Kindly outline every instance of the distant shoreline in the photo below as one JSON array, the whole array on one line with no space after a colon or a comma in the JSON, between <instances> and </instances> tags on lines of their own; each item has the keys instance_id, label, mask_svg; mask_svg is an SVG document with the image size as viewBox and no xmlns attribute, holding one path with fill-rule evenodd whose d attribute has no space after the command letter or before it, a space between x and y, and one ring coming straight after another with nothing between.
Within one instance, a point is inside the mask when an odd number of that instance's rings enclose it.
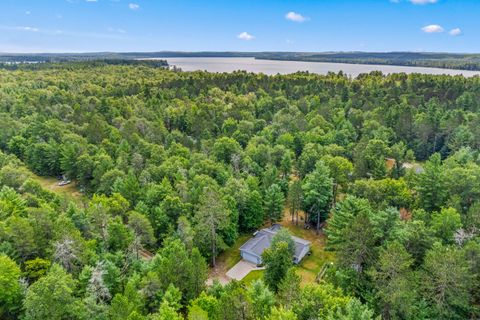
<instances>
[{"instance_id":1,"label":"distant shoreline","mask_svg":"<svg viewBox=\"0 0 480 320\"><path fill-rule=\"evenodd\" d=\"M315 62L374 65L438 68L453 70L480 71L480 54L446 53L420 52L327 52L320 53L310 52L212 52L207 51L201 52L162 51L158 52L103 52L81 53L32 53L28 54L16 53L0 53L0 63L17 62L30 62L34 61L47 62L78 61L105 59L125 59L129 60L160 58L158 59L177 58L254 58L260 60L269 60Z\"/></svg>"}]
</instances>

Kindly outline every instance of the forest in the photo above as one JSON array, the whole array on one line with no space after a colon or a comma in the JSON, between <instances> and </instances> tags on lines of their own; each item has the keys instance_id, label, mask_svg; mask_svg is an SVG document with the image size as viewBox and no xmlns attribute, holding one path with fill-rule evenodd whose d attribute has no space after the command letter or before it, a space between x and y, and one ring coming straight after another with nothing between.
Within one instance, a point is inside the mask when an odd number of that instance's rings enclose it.
<instances>
[{"instance_id":1,"label":"forest","mask_svg":"<svg viewBox=\"0 0 480 320\"><path fill-rule=\"evenodd\" d=\"M357 64L392 65L401 66L424 67L452 69L469 70L480 70L480 54L474 54L445 53L429 52L336 52L316 53L294 52L268 52L260 54L257 58L262 59L296 61L323 62Z\"/></svg>"},{"instance_id":2,"label":"forest","mask_svg":"<svg viewBox=\"0 0 480 320\"><path fill-rule=\"evenodd\" d=\"M408 319L480 319L480 77L393 74L387 76L375 71L352 79L341 73L324 75L304 73L271 76L243 72L225 73L185 72L164 69L161 64L85 62L68 62L0 69L0 319L44 319L213 320ZM210 270L241 236L285 219L292 219L310 229L312 236L326 238L324 250L334 257L322 277L305 283L292 261L291 235L287 231L279 233L264 254L265 273L250 283L234 281L224 285L216 281L207 285ZM75 197L53 192L40 183L45 178L69 179L79 189Z\"/></svg>"}]
</instances>

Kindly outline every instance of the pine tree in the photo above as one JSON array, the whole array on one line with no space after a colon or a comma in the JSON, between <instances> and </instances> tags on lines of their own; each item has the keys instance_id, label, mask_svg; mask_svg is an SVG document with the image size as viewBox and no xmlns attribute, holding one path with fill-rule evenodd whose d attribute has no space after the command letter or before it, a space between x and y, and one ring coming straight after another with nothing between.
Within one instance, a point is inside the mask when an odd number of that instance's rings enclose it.
<instances>
[{"instance_id":1,"label":"pine tree","mask_svg":"<svg viewBox=\"0 0 480 320\"><path fill-rule=\"evenodd\" d=\"M282 192L280 187L276 184L272 184L266 191L264 203L265 208L265 212L270 221L271 224L281 220L283 216L284 196Z\"/></svg>"},{"instance_id":2,"label":"pine tree","mask_svg":"<svg viewBox=\"0 0 480 320\"><path fill-rule=\"evenodd\" d=\"M431 306L431 319L464 319L468 318L468 313L471 309L471 294L469 289L472 278L469 267L469 264L465 257L464 253L456 248L447 246L443 246L439 243L435 243L432 249L427 252L421 275L423 290L423 297Z\"/></svg>"},{"instance_id":3,"label":"pine tree","mask_svg":"<svg viewBox=\"0 0 480 320\"><path fill-rule=\"evenodd\" d=\"M394 242L389 244L380 251L377 268L371 272L375 286L377 290L378 306L381 314L384 319L407 319L412 318L416 299L416 289L411 268L413 263L413 258L399 242Z\"/></svg>"},{"instance_id":4,"label":"pine tree","mask_svg":"<svg viewBox=\"0 0 480 320\"><path fill-rule=\"evenodd\" d=\"M316 220L316 232L319 233L320 225L321 221L326 220L331 206L331 202L333 195L333 181L329 174L329 170L321 160L316 165L314 171L307 175L304 180L302 187L304 196L303 199L303 207L310 217L314 217Z\"/></svg>"},{"instance_id":5,"label":"pine tree","mask_svg":"<svg viewBox=\"0 0 480 320\"><path fill-rule=\"evenodd\" d=\"M220 196L215 190L209 188L205 188L204 193L200 199L200 205L194 217L195 223L195 236L199 247L205 249L204 253L208 252L212 262L212 266L216 267L216 258L222 247L224 247L224 241L220 233L220 230L226 227L228 222L228 210Z\"/></svg>"},{"instance_id":6,"label":"pine tree","mask_svg":"<svg viewBox=\"0 0 480 320\"><path fill-rule=\"evenodd\" d=\"M295 224L298 225L298 214L302 204L302 184L301 180L296 180L291 183L289 190L287 199L288 207L290 211L292 219L292 224L295 220Z\"/></svg>"},{"instance_id":7,"label":"pine tree","mask_svg":"<svg viewBox=\"0 0 480 320\"><path fill-rule=\"evenodd\" d=\"M288 309L292 307L294 302L299 298L301 287L300 289L301 277L297 275L294 268L290 268L287 273L284 279L280 283L278 287L277 297L278 303Z\"/></svg>"}]
</instances>

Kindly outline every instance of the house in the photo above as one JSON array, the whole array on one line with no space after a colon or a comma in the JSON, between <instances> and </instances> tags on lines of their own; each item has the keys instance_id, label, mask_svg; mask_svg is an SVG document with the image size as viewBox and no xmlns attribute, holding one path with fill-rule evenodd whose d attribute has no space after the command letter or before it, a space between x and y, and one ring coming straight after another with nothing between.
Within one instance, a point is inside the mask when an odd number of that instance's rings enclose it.
<instances>
[{"instance_id":1,"label":"house","mask_svg":"<svg viewBox=\"0 0 480 320\"><path fill-rule=\"evenodd\" d=\"M243 259L255 264L260 265L262 264L262 255L265 250L270 247L273 236L283 227L278 224L274 224L272 227L263 229L258 231L254 233L254 237L250 239L244 244L240 248L241 255ZM294 263L297 264L307 255L310 250L310 242L306 240L293 236L292 236L295 246Z\"/></svg>"}]
</instances>

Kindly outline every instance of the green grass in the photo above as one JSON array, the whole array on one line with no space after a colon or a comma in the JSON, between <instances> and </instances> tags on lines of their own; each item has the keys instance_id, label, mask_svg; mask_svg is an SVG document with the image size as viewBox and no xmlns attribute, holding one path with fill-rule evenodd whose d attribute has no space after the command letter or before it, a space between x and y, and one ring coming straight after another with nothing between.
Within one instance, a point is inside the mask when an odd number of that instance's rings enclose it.
<instances>
[{"instance_id":1,"label":"green grass","mask_svg":"<svg viewBox=\"0 0 480 320\"><path fill-rule=\"evenodd\" d=\"M291 234L311 242L311 254L305 257L297 267L297 272L302 278L302 285L314 282L323 265L335 261L335 257L333 252L325 251L325 243L326 239L325 235L321 234L317 236L314 230L308 230L302 227L303 224L297 226L291 223L288 217L281 223L284 227L288 228Z\"/></svg>"},{"instance_id":2,"label":"green grass","mask_svg":"<svg viewBox=\"0 0 480 320\"><path fill-rule=\"evenodd\" d=\"M304 258L301 262L297 269L298 274L302 277L302 283L303 285L314 282L323 265L334 261L334 256L333 252L326 252L323 248L319 248L315 246L311 246L312 251L311 255Z\"/></svg>"},{"instance_id":3,"label":"green grass","mask_svg":"<svg viewBox=\"0 0 480 320\"><path fill-rule=\"evenodd\" d=\"M40 184L43 189L53 192L68 199L77 203L81 203L84 198L83 194L80 192L75 182L64 186L58 186L59 181L55 178L51 177L46 177L40 176L33 174L32 178Z\"/></svg>"},{"instance_id":4,"label":"green grass","mask_svg":"<svg viewBox=\"0 0 480 320\"><path fill-rule=\"evenodd\" d=\"M222 266L226 270L228 270L241 260L240 252L239 249L246 241L252 237L252 234L244 234L240 235L234 244L223 252L217 259L217 264Z\"/></svg>"},{"instance_id":5,"label":"green grass","mask_svg":"<svg viewBox=\"0 0 480 320\"><path fill-rule=\"evenodd\" d=\"M246 285L247 285L251 283L256 280L263 278L264 270L253 270L255 271L251 271L245 278L240 281Z\"/></svg>"},{"instance_id":6,"label":"green grass","mask_svg":"<svg viewBox=\"0 0 480 320\"><path fill-rule=\"evenodd\" d=\"M288 229L292 235L311 241L311 254L305 257L300 264L296 268L297 272L302 278L302 285L314 282L318 274L325 263L335 262L334 252L324 251L326 238L324 234L316 235L314 230L308 230L303 228L303 222L300 227L293 224L292 225L287 214L282 224L282 225ZM249 239L254 236L252 233L240 235L235 244L221 253L217 260L217 266L224 272L228 271L232 267L241 260L239 248ZM255 280L263 277L264 271L262 270L256 270L249 273L242 281L243 283L248 284Z\"/></svg>"}]
</instances>

